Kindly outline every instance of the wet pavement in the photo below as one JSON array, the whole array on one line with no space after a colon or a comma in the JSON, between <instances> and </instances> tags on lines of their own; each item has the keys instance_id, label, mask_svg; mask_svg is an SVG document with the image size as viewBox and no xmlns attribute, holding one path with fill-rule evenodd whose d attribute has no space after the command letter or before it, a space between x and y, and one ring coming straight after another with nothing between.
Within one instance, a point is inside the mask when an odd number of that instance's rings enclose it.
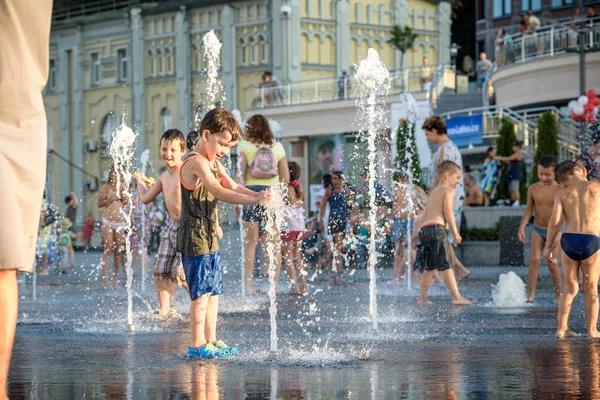
<instances>
[{"instance_id":1,"label":"wet pavement","mask_svg":"<svg viewBox=\"0 0 600 400\"><path fill-rule=\"evenodd\" d=\"M206 398L247 399L275 398L292 399L399 399L600 398L600 342L579 338L559 341L554 338L556 319L552 283L546 269L542 265L537 299L533 305L514 308L492 306L491 292L500 274L512 270L526 280L526 268L475 267L470 278L459 285L462 295L478 300L477 306L452 307L446 287L433 287L430 291L431 306L421 311L415 306L417 289L387 287L392 270L379 270L379 332L373 332L369 314L369 285L367 271L358 270L348 274L346 284L330 286L325 275L317 275L306 297L280 296L278 325L280 360L272 362L266 359L269 347L268 300L266 296L240 297L239 245L222 245L226 293L221 299L218 333L226 342L240 347L240 356L210 361L189 360L184 357L189 341L188 322L160 323L149 318L157 303L152 282L141 291L139 280L135 283L134 310L135 333L127 333L127 290L105 291L100 288L98 266L101 253L76 253L77 269L68 275L52 275L38 278L37 300L32 300L32 286L29 277L21 283L19 321L9 379L9 394L12 399L202 399ZM575 301L571 325L575 331L586 333L582 296ZM176 308L187 320L189 300L180 289ZM266 290L266 279L259 285Z\"/></svg>"}]
</instances>

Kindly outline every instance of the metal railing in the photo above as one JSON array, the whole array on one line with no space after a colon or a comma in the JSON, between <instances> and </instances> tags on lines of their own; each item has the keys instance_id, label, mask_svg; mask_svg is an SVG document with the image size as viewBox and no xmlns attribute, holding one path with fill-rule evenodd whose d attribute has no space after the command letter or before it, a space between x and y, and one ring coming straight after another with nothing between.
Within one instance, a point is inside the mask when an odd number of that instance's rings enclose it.
<instances>
[{"instance_id":1,"label":"metal railing","mask_svg":"<svg viewBox=\"0 0 600 400\"><path fill-rule=\"evenodd\" d=\"M500 65L508 65L527 61L538 58L551 57L571 51L576 51L579 46L580 40L584 39L584 45L587 49L600 47L600 19L584 19L582 20L574 21L570 24L561 24L557 23L547 26L542 27L533 33L519 33L511 36L506 40L499 53L496 54L496 59ZM585 29L585 34L580 36L578 32Z\"/></svg>"},{"instance_id":2,"label":"metal railing","mask_svg":"<svg viewBox=\"0 0 600 400\"><path fill-rule=\"evenodd\" d=\"M344 77L329 77L306 80L279 85L266 85L248 88L253 94L252 108L260 108L318 103L331 101L348 100L356 98L354 77L349 75ZM405 92L421 92L428 91L432 82L425 82L421 79L423 75L421 70L423 66L413 66L390 70L391 85L387 95L399 94ZM433 72L438 68L438 64L429 64L430 76L434 76Z\"/></svg>"},{"instance_id":3,"label":"metal railing","mask_svg":"<svg viewBox=\"0 0 600 400\"><path fill-rule=\"evenodd\" d=\"M55 7L52 16L52 24L57 24L66 22L70 20L90 15L126 9L141 3L141 0L98 0L96 1L89 1L68 7Z\"/></svg>"},{"instance_id":4,"label":"metal railing","mask_svg":"<svg viewBox=\"0 0 600 400\"><path fill-rule=\"evenodd\" d=\"M431 115L434 115L438 100L446 88L450 88L454 89L455 83L454 76L455 72L450 62L446 62L438 67L434 75L428 91L429 106Z\"/></svg>"},{"instance_id":5,"label":"metal railing","mask_svg":"<svg viewBox=\"0 0 600 400\"><path fill-rule=\"evenodd\" d=\"M574 159L580 152L577 136L579 132L579 125L575 123L567 116L555 107L543 107L532 109L516 111L504 106L486 106L480 107L453 111L439 115L446 118L467 115L482 114L483 138L490 139L496 139L499 137L498 133L501 127L502 119L506 118L514 124L517 139L523 142L523 151L532 157L535 153L537 138L537 134L538 120L545 111L552 111L557 121L557 135L559 146L559 154L560 160Z\"/></svg>"}]
</instances>

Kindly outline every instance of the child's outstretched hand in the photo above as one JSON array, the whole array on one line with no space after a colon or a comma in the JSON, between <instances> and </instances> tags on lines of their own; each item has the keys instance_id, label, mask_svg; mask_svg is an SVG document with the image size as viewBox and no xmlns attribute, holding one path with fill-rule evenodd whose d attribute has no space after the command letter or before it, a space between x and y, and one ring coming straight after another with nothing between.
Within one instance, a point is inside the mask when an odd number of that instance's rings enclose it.
<instances>
[{"instance_id":1,"label":"child's outstretched hand","mask_svg":"<svg viewBox=\"0 0 600 400\"><path fill-rule=\"evenodd\" d=\"M272 194L269 190L265 190L261 192L256 196L259 205L268 206L271 202L272 198Z\"/></svg>"},{"instance_id":2,"label":"child's outstretched hand","mask_svg":"<svg viewBox=\"0 0 600 400\"><path fill-rule=\"evenodd\" d=\"M454 239L455 243L460 244L462 242L462 238L460 234L458 233L456 233Z\"/></svg>"}]
</instances>

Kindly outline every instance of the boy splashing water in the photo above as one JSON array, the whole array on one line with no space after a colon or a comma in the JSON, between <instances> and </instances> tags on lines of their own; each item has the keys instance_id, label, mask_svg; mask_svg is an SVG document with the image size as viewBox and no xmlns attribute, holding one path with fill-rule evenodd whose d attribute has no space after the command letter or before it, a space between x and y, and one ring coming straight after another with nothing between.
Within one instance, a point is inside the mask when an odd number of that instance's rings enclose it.
<instances>
[{"instance_id":1,"label":"boy splashing water","mask_svg":"<svg viewBox=\"0 0 600 400\"><path fill-rule=\"evenodd\" d=\"M599 308L598 295L598 283L600 272L598 265L600 258L600 235L600 182L588 182L586 178L587 171L572 161L564 161L556 166L555 171L556 182L565 189L559 191L555 197L554 206L548 227L548 234L543 255L547 262L554 257L553 242L565 221L566 225L560 241L562 251L562 263L564 274L564 291L559 300L558 313L558 328L555 337L560 338L578 335L568 329L568 320L573 301L579 290L579 269L582 269L584 279L583 287L588 334L589 338L599 338L600 334L597 329L597 324Z\"/></svg>"},{"instance_id":2,"label":"boy splashing water","mask_svg":"<svg viewBox=\"0 0 600 400\"><path fill-rule=\"evenodd\" d=\"M180 170L181 196L181 215L177 238L177 246L182 255L183 264L191 298L190 315L191 343L186 354L191 358L209 358L227 356L238 352L237 348L228 346L223 341L216 338L216 331L218 308L218 296L223 293L223 276L216 230L217 200L238 204L253 204L268 205L271 196L269 191L255 192L238 185L228 176L225 170L219 162L241 138L241 129L234 116L229 110L218 108L208 112L201 122L199 139L195 149L184 162Z\"/></svg>"},{"instance_id":3,"label":"boy splashing water","mask_svg":"<svg viewBox=\"0 0 600 400\"><path fill-rule=\"evenodd\" d=\"M462 297L458 289L455 276L450 261L450 253L447 227L453 233L455 242L459 244L462 240L457 228L453 211L455 192L455 188L460 181L462 172L459 166L451 161L444 161L438 167L437 179L439 183L431 193L426 207L421 219L422 223L418 232L419 241L422 247L417 256L416 264L423 273L421 278L418 305L426 305L430 303L427 297L427 292L432 280L435 270L442 272L445 283L449 290L452 297L452 305L470 305L476 303Z\"/></svg>"},{"instance_id":4,"label":"boy splashing water","mask_svg":"<svg viewBox=\"0 0 600 400\"><path fill-rule=\"evenodd\" d=\"M556 159L552 156L544 156L538 161L537 170L539 181L528 188L526 209L521 221L518 232L518 240L524 244L525 238L524 230L533 213L535 215L532 238L528 275L528 295L527 302L533 302L536 294L536 286L543 249L547 239L547 228L552 212L555 196L561 188L555 181L554 170ZM555 286L556 299L554 303L558 303L562 289L562 278L556 257L548 259L548 268ZM551 243L553 256L558 254L559 239Z\"/></svg>"}]
</instances>

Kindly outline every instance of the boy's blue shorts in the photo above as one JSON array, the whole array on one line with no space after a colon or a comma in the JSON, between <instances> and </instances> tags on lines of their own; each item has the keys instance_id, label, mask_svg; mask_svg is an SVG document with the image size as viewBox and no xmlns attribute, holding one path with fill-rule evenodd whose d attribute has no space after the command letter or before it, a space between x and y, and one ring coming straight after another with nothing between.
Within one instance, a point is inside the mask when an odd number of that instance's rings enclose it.
<instances>
[{"instance_id":1,"label":"boy's blue shorts","mask_svg":"<svg viewBox=\"0 0 600 400\"><path fill-rule=\"evenodd\" d=\"M182 262L189 290L190 298L193 301L201 296L209 293L214 296L223 294L223 273L220 261L220 252L217 251L212 254L208 254L197 256L188 256L182 255Z\"/></svg>"}]
</instances>

